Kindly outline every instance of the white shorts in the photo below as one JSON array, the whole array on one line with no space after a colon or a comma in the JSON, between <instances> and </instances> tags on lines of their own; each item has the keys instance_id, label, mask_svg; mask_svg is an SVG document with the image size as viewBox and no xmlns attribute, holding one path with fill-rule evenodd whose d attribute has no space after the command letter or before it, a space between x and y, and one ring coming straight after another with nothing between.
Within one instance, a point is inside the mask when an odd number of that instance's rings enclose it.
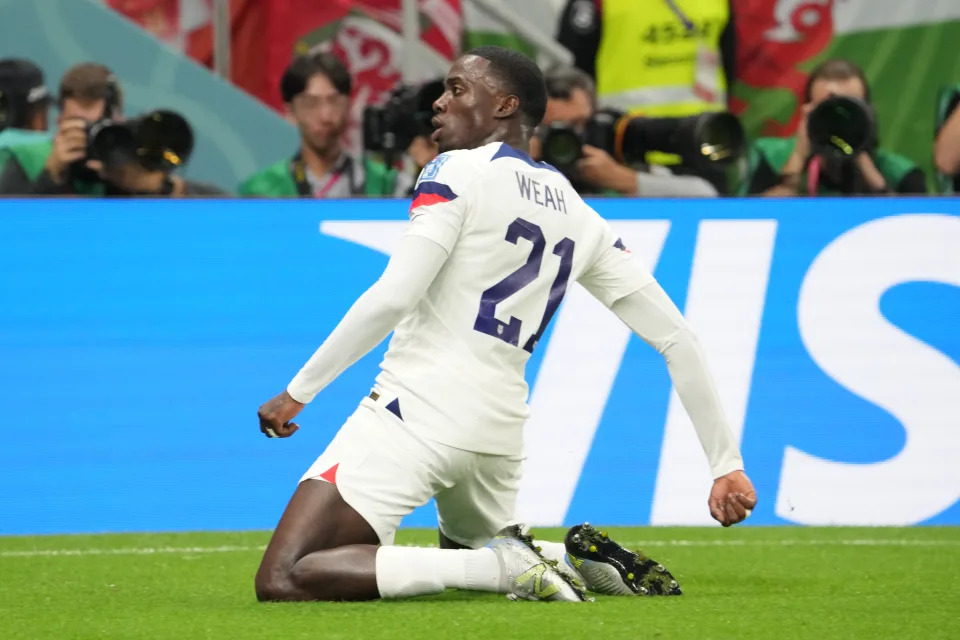
<instances>
[{"instance_id":1,"label":"white shorts","mask_svg":"<svg viewBox=\"0 0 960 640\"><path fill-rule=\"evenodd\" d=\"M393 544L396 531L403 517L435 496L440 530L448 539L471 548L481 548L502 528L514 522L514 512L521 471L522 457L475 453L420 438L396 413L400 413L394 398L388 396L377 399L365 398L322 453L300 480L319 479L335 484L344 500L370 524L384 545Z\"/></svg>"}]
</instances>

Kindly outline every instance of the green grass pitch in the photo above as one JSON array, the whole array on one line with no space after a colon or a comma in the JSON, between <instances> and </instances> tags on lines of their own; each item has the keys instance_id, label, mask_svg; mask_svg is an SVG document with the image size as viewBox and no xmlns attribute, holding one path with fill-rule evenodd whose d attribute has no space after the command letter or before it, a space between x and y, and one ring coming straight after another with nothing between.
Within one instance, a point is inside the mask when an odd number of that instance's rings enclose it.
<instances>
[{"instance_id":1,"label":"green grass pitch","mask_svg":"<svg viewBox=\"0 0 960 640\"><path fill-rule=\"evenodd\" d=\"M501 595L449 591L439 596L392 602L261 604L254 599L253 578L268 532L0 537L0 637L4 639L89 638L158 639L230 638L391 639L631 638L732 639L851 638L960 639L960 528L717 528L611 528L613 538L643 549L674 572L686 595L674 598L608 597L584 604L511 602ZM398 544L433 544L436 533L423 530L402 530ZM560 539L562 530L540 530L537 537Z\"/></svg>"}]
</instances>

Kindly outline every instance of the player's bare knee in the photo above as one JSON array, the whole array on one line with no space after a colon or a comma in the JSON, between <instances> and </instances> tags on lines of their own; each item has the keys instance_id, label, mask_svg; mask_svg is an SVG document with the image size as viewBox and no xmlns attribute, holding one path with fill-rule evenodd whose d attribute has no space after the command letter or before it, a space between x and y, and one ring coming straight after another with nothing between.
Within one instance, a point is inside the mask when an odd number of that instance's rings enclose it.
<instances>
[{"instance_id":1,"label":"player's bare knee","mask_svg":"<svg viewBox=\"0 0 960 640\"><path fill-rule=\"evenodd\" d=\"M294 589L290 573L290 567L283 566L275 562L270 562L265 557L257 572L255 579L255 589L258 600L262 602L267 601L284 601L293 599L291 596Z\"/></svg>"},{"instance_id":2,"label":"player's bare knee","mask_svg":"<svg viewBox=\"0 0 960 640\"><path fill-rule=\"evenodd\" d=\"M289 577L279 574L258 572L255 581L255 589L257 600L261 602L278 602L295 600L295 591L294 586Z\"/></svg>"}]
</instances>

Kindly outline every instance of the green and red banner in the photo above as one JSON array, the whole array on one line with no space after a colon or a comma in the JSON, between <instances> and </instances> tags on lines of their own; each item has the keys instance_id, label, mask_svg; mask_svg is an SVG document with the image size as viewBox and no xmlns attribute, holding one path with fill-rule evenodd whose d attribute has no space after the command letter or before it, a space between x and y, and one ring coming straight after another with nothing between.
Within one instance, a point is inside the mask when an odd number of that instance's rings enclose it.
<instances>
[{"instance_id":1,"label":"green and red banner","mask_svg":"<svg viewBox=\"0 0 960 640\"><path fill-rule=\"evenodd\" d=\"M881 145L918 161L930 177L937 93L942 86L960 82L960 1L916 0L908 3L901 0L732 0L738 23L737 83L734 90L734 107L752 136L786 136L794 132L809 72L823 60L837 57L850 59L865 69L878 115Z\"/></svg>"}]
</instances>

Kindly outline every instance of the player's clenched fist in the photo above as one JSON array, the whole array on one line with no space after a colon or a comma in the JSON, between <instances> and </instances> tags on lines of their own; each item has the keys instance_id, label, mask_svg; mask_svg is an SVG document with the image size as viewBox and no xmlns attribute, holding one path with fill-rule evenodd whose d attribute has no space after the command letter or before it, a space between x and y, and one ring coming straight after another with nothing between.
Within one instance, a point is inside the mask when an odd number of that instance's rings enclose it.
<instances>
[{"instance_id":1,"label":"player's clenched fist","mask_svg":"<svg viewBox=\"0 0 960 640\"><path fill-rule=\"evenodd\" d=\"M734 471L715 480L708 501L712 517L726 527L742 521L749 515L757 503L756 492L751 482L743 471Z\"/></svg>"},{"instance_id":2,"label":"player's clenched fist","mask_svg":"<svg viewBox=\"0 0 960 640\"><path fill-rule=\"evenodd\" d=\"M259 407L258 413L260 429L268 438L281 438L288 437L298 430L299 426L291 421L302 409L305 405L293 399L285 390L284 391Z\"/></svg>"}]
</instances>

